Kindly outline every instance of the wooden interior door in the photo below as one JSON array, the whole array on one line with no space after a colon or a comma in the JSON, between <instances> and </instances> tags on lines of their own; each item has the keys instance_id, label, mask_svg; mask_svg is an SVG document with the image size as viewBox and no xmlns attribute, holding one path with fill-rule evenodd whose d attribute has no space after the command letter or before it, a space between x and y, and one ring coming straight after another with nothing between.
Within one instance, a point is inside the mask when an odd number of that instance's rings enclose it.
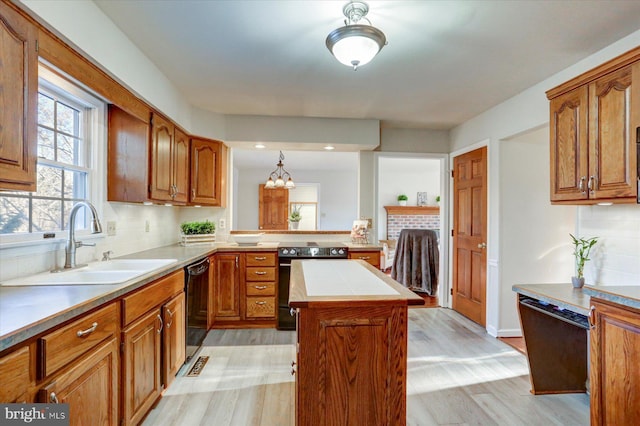
<instances>
[{"instance_id":1,"label":"wooden interior door","mask_svg":"<svg viewBox=\"0 0 640 426\"><path fill-rule=\"evenodd\" d=\"M265 189L263 184L259 184L259 229L270 230L288 230L288 189L282 188Z\"/></svg>"},{"instance_id":2,"label":"wooden interior door","mask_svg":"<svg viewBox=\"0 0 640 426\"><path fill-rule=\"evenodd\" d=\"M486 324L486 253L487 211L487 148L485 147L454 158L453 237L453 292L452 305L454 310L482 325Z\"/></svg>"}]
</instances>

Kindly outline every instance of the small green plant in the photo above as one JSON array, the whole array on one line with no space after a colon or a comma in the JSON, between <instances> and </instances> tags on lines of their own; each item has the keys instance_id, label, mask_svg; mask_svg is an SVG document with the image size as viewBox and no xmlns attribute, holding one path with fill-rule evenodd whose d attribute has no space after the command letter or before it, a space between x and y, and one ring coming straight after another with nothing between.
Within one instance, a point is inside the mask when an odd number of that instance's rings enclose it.
<instances>
[{"instance_id":1,"label":"small green plant","mask_svg":"<svg viewBox=\"0 0 640 426\"><path fill-rule=\"evenodd\" d=\"M295 207L293 207L293 209L290 214L289 217L289 221L292 222L299 222L301 219L300 209Z\"/></svg>"},{"instance_id":2,"label":"small green plant","mask_svg":"<svg viewBox=\"0 0 640 426\"><path fill-rule=\"evenodd\" d=\"M574 253L576 264L576 273L577 278L583 278L583 271L586 261L590 260L589 255L592 248L597 242L598 237L586 238L577 238L571 234L569 234L572 240L574 247Z\"/></svg>"},{"instance_id":3,"label":"small green plant","mask_svg":"<svg viewBox=\"0 0 640 426\"><path fill-rule=\"evenodd\" d=\"M438 204L441 200L441 198L438 194L435 198L435 200Z\"/></svg>"},{"instance_id":4,"label":"small green plant","mask_svg":"<svg viewBox=\"0 0 640 426\"><path fill-rule=\"evenodd\" d=\"M184 222L180 225L182 233L186 235L213 234L215 230L215 224L206 219L205 221Z\"/></svg>"},{"instance_id":5,"label":"small green plant","mask_svg":"<svg viewBox=\"0 0 640 426\"><path fill-rule=\"evenodd\" d=\"M406 201L408 200L408 196L404 194L400 194L399 196L398 194L397 200L400 201Z\"/></svg>"}]
</instances>

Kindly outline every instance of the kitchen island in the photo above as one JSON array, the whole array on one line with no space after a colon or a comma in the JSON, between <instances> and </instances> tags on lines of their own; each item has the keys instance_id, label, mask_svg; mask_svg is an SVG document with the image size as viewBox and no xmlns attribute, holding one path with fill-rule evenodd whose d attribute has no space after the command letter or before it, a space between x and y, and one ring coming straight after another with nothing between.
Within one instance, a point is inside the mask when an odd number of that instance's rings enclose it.
<instances>
[{"instance_id":1,"label":"kitchen island","mask_svg":"<svg viewBox=\"0 0 640 426\"><path fill-rule=\"evenodd\" d=\"M401 425L406 423L407 329L409 305L423 305L424 300L362 260L335 261L293 260L291 269L290 307L297 311L297 360L293 362L296 379L296 425L353 424Z\"/></svg>"}]
</instances>

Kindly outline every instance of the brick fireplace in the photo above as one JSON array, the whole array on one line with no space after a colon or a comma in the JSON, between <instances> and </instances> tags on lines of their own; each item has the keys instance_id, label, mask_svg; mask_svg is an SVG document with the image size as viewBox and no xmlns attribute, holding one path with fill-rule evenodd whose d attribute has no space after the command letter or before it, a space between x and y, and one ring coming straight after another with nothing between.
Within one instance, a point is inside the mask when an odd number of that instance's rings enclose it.
<instances>
[{"instance_id":1,"label":"brick fireplace","mask_svg":"<svg viewBox=\"0 0 640 426\"><path fill-rule=\"evenodd\" d=\"M384 206L387 213L387 239L393 239L397 240L402 229L440 229L440 211L438 206Z\"/></svg>"}]
</instances>

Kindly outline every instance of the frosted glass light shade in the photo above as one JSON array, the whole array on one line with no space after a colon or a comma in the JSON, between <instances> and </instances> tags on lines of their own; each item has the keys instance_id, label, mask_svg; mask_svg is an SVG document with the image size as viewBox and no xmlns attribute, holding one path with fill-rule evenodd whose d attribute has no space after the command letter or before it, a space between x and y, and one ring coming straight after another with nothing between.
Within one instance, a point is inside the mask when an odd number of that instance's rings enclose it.
<instances>
[{"instance_id":1,"label":"frosted glass light shade","mask_svg":"<svg viewBox=\"0 0 640 426\"><path fill-rule=\"evenodd\" d=\"M369 25L349 25L337 29L331 32L327 37L326 42L326 46L335 57L340 62L355 69L360 66L365 65L373 59L386 43L386 38L383 32Z\"/></svg>"}]
</instances>

